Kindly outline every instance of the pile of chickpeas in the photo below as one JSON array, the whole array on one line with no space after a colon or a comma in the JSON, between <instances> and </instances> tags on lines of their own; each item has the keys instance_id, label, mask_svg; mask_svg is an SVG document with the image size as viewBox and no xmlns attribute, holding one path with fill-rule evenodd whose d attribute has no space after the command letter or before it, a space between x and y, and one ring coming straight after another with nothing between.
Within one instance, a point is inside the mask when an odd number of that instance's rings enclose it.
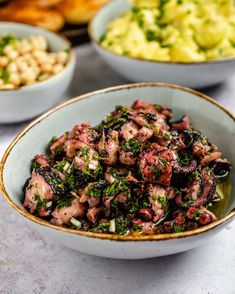
<instances>
[{"instance_id":1,"label":"pile of chickpeas","mask_svg":"<svg viewBox=\"0 0 235 294\"><path fill-rule=\"evenodd\" d=\"M8 90L17 88L26 85L30 85L42 81L46 80L53 76L62 71L68 61L69 57L69 52L65 50L66 51L54 52L48 52L48 43L45 37L41 35L35 35L25 39L19 40L17 39L11 44L6 45L0 55L0 71L5 73L6 78L0 78L0 90Z\"/></svg>"}]
</instances>

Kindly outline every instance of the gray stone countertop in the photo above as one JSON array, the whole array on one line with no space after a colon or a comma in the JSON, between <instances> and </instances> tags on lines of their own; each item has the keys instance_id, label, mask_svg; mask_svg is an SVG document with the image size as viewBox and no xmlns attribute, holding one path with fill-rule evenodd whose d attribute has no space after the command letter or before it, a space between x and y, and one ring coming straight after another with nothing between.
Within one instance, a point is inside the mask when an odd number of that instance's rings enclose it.
<instances>
[{"instance_id":1,"label":"gray stone countertop","mask_svg":"<svg viewBox=\"0 0 235 294\"><path fill-rule=\"evenodd\" d=\"M29 228L18 214L0 196L0 294L26 294L30 293L39 294L43 293L68 294L72 293L83 294L146 294L235 294L235 221L215 237L202 246L182 254L146 260L139 260L133 261L108 259L86 255L60 246L51 242ZM85 45L76 49L77 59L77 65L74 78L66 97L73 97L94 90L115 85L126 83L104 64L89 45ZM203 91L235 113L235 76L225 83ZM19 131L27 125L27 123L0 126L0 158L6 148Z\"/></svg>"}]
</instances>

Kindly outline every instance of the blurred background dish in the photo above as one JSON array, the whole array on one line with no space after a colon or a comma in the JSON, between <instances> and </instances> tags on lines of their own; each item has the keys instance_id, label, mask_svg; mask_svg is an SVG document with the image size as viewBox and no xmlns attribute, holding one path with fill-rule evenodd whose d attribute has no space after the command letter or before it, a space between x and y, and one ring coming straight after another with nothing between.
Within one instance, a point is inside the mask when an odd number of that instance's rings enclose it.
<instances>
[{"instance_id":1,"label":"blurred background dish","mask_svg":"<svg viewBox=\"0 0 235 294\"><path fill-rule=\"evenodd\" d=\"M219 83L225 80L234 74L235 66L235 57L230 57L217 60L185 63L181 62L153 61L144 59L121 55L114 53L100 45L100 41L106 32L109 23L133 7L128 0L116 0L109 3L98 12L90 24L89 32L91 40L93 41L94 47L104 61L113 69L122 76L131 81L142 82L149 82L154 81L172 83L194 88L201 88L211 86Z\"/></svg>"},{"instance_id":2,"label":"blurred background dish","mask_svg":"<svg viewBox=\"0 0 235 294\"><path fill-rule=\"evenodd\" d=\"M95 14L102 6L108 2L108 0L89 0L91 1L83 0L66 0L61 2L61 3L58 7L59 10L65 18L66 22L72 24L85 24L89 22Z\"/></svg>"},{"instance_id":3,"label":"blurred background dish","mask_svg":"<svg viewBox=\"0 0 235 294\"><path fill-rule=\"evenodd\" d=\"M52 31L61 32L75 45L81 44L89 41L87 30L87 24L98 10L110 0L7 0L3 1L0 1L0 21L10 21L35 25Z\"/></svg>"},{"instance_id":4,"label":"blurred background dish","mask_svg":"<svg viewBox=\"0 0 235 294\"><path fill-rule=\"evenodd\" d=\"M163 1L129 0L133 6L108 24L105 33L100 41L101 45L116 54L153 61L180 62L188 63L222 59L228 57L235 57L235 35L234 31L235 23L235 6L232 0L221 1L207 0L208 1L200 0L194 1L190 0L178 1L173 0Z\"/></svg>"},{"instance_id":5,"label":"blurred background dish","mask_svg":"<svg viewBox=\"0 0 235 294\"><path fill-rule=\"evenodd\" d=\"M72 78L75 65L75 57L69 42L64 38L52 32L36 27L30 25L7 22L0 22L0 35L6 34L10 35L14 35L14 37L21 40L33 36L43 36L47 41L50 52L63 52L63 50L69 51L69 57L67 63L60 72L43 81L38 82L20 87L16 89L12 89L0 91L0 123L13 123L30 119L38 115L54 105L62 98L70 83ZM27 73L25 68L23 74ZM40 53L42 51L36 50ZM28 68L30 71L31 67Z\"/></svg>"}]
</instances>

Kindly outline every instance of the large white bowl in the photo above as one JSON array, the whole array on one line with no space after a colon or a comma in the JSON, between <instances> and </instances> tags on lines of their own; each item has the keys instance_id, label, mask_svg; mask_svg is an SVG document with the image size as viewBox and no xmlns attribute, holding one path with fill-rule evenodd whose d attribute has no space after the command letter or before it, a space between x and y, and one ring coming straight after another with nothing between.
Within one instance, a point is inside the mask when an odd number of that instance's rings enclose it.
<instances>
[{"instance_id":1,"label":"large white bowl","mask_svg":"<svg viewBox=\"0 0 235 294\"><path fill-rule=\"evenodd\" d=\"M221 82L225 80L235 73L235 58L228 58L212 61L187 63L171 62L145 61L146 60L123 56L113 53L100 45L99 41L102 35L106 32L107 26L111 21L121 15L125 11L131 8L131 5L128 0L116 0L110 2L99 11L90 24L89 29L89 33L95 49L105 62L118 73L128 80L138 82L154 82L152 81L172 83L194 88L200 88L210 86Z\"/></svg>"},{"instance_id":2,"label":"large white bowl","mask_svg":"<svg viewBox=\"0 0 235 294\"><path fill-rule=\"evenodd\" d=\"M75 58L74 53L70 50L71 52L69 60L64 69L59 73L47 80L31 85L21 87L15 90L5 90L0 91L0 123L13 123L30 119L42 113L54 105L55 105L58 100L62 98L71 81L75 65ZM3 34L11 34L20 39L39 34L45 36L48 41L50 50L54 52L63 50L67 48L71 49L70 43L64 38L57 34L53 33L41 28L23 24L7 22L0 22L0 36Z\"/></svg>"},{"instance_id":3,"label":"large white bowl","mask_svg":"<svg viewBox=\"0 0 235 294\"><path fill-rule=\"evenodd\" d=\"M204 95L188 89L177 86L164 84L134 84L123 86L115 87L94 92L70 100L48 112L31 123L12 143L7 150L2 160L0 170L0 188L5 198L14 209L22 215L27 223L46 237L52 239L57 243L87 253L95 255L114 258L133 259L147 258L172 254L188 250L201 244L221 230L230 222L235 214L234 192L230 198L228 204L225 208L221 219L209 225L187 232L135 237L96 233L79 231L55 226L27 212L22 205L23 196L22 187L25 181L30 175L31 160L35 154L44 152L50 138L54 135L58 136L70 129L77 123L88 122L95 125L118 104L131 105L136 98L140 98L147 102L165 104L172 108L177 118L186 113L191 116L193 125L202 131L224 152L224 156L230 159L235 167L234 147L235 143L235 117L221 106ZM233 168L231 177L233 188L235 184L235 168Z\"/></svg>"}]
</instances>

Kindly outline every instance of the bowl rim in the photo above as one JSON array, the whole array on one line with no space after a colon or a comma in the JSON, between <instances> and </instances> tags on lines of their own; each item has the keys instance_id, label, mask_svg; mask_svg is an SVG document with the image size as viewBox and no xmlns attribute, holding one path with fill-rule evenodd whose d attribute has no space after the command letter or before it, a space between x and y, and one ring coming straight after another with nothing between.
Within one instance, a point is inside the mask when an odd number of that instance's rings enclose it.
<instances>
[{"instance_id":1,"label":"bowl rim","mask_svg":"<svg viewBox=\"0 0 235 294\"><path fill-rule=\"evenodd\" d=\"M22 29L26 27L33 29L38 32L38 34L48 33L55 36L59 39L62 40L69 50L69 58L67 62L63 68L60 72L43 81L39 81L33 84L29 85L24 85L19 87L15 89L6 89L0 90L0 96L2 92L3 93L17 93L30 90L33 89L37 90L38 87L45 86L49 82L50 82L63 75L75 61L75 54L73 50L72 44L68 38L61 33L57 32L50 31L44 28L34 25L21 23L4 21L0 21L0 26L3 25L8 26L13 26L22 27Z\"/></svg>"},{"instance_id":2,"label":"bowl rim","mask_svg":"<svg viewBox=\"0 0 235 294\"><path fill-rule=\"evenodd\" d=\"M152 64L176 65L186 66L189 65L200 65L217 64L235 61L235 56L233 57L226 57L215 59L203 61L194 61L187 62L173 61L149 60L139 57L133 57L119 54L107 49L107 48L103 47L94 35L93 30L94 25L95 21L99 18L103 10L104 10L110 7L111 9L111 6L117 4L118 1L111 1L106 4L99 10L98 11L89 23L88 26L88 34L90 39L98 48L115 57L123 58L130 61L144 62Z\"/></svg>"},{"instance_id":3,"label":"bowl rim","mask_svg":"<svg viewBox=\"0 0 235 294\"><path fill-rule=\"evenodd\" d=\"M8 147L4 154L0 163L0 190L3 196L12 207L25 218L45 227L51 229L66 233L70 233L86 237L101 239L121 241L159 241L183 238L197 235L203 233L205 233L221 225L230 219L235 216L235 208L233 209L227 214L220 219L212 223L193 230L178 233L156 234L157 235L134 236L100 233L82 231L63 227L59 227L31 214L26 210L17 205L11 198L7 192L4 183L3 177L5 164L11 151L20 139L26 134L35 126L47 117L65 107L71 104L79 102L81 100L94 97L98 94L102 94L114 92L121 90L133 88L162 87L174 89L195 95L205 100L219 108L223 111L235 121L235 115L220 104L206 95L192 89L177 85L164 83L150 82L152 83L138 83L121 85L107 88L87 93L74 98L58 105L52 108L34 120L25 128L24 128Z\"/></svg>"}]
</instances>

